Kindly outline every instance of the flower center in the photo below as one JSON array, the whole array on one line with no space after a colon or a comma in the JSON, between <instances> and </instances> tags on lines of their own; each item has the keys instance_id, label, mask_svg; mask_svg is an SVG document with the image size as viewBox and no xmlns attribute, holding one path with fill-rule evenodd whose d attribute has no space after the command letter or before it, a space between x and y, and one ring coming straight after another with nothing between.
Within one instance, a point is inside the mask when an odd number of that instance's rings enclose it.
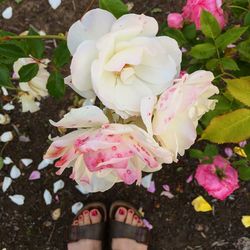
<instances>
[{"instance_id":1,"label":"flower center","mask_svg":"<svg viewBox=\"0 0 250 250\"><path fill-rule=\"evenodd\" d=\"M219 179L221 180L225 178L226 176L223 169L219 168L216 167L216 168L215 172Z\"/></svg>"}]
</instances>

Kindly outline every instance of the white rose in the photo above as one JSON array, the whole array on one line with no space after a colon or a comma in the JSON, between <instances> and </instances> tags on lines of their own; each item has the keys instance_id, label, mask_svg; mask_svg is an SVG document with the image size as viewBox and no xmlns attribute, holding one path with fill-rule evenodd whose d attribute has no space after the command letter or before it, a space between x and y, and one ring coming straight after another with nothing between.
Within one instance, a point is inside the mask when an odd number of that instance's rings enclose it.
<instances>
[{"instance_id":1,"label":"white rose","mask_svg":"<svg viewBox=\"0 0 250 250\"><path fill-rule=\"evenodd\" d=\"M74 57L71 64L72 88L84 97L88 98L92 97L96 94L105 106L114 110L124 118L127 118L132 115L139 115L141 98L151 95L159 95L168 87L172 85L174 78L179 74L181 59L181 52L176 41L171 38L164 36L156 37L158 30L158 25L155 19L144 15L128 14L123 16L117 20L112 14L104 10L98 9L94 9L85 14L82 19L73 24L68 33L68 47Z\"/></svg>"},{"instance_id":2,"label":"white rose","mask_svg":"<svg viewBox=\"0 0 250 250\"><path fill-rule=\"evenodd\" d=\"M187 149L194 143L197 136L196 131L198 121L202 116L204 114L210 110L214 109L217 100L208 99L212 96L219 93L218 88L212 84L214 77L211 72L199 70L189 75L187 74L180 79L176 80L176 83L165 91L160 97L158 101L156 97L148 97L143 99L141 105L141 115L149 133L156 136L162 147L172 152L176 162L178 153L183 156L186 149Z\"/></svg>"}]
</instances>

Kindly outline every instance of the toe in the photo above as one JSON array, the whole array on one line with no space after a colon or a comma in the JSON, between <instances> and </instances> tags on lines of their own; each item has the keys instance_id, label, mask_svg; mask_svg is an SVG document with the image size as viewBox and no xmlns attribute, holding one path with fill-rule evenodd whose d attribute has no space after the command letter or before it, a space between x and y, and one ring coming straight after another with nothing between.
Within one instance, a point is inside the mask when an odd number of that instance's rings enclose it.
<instances>
[{"instance_id":1,"label":"toe","mask_svg":"<svg viewBox=\"0 0 250 250\"><path fill-rule=\"evenodd\" d=\"M143 225L144 225L142 220L140 219L139 218L137 225L139 227L143 227Z\"/></svg>"},{"instance_id":2,"label":"toe","mask_svg":"<svg viewBox=\"0 0 250 250\"><path fill-rule=\"evenodd\" d=\"M78 217L78 221L80 226L83 225L84 225L84 218L82 214L81 213Z\"/></svg>"},{"instance_id":3,"label":"toe","mask_svg":"<svg viewBox=\"0 0 250 250\"><path fill-rule=\"evenodd\" d=\"M128 224L132 224L134 213L135 212L131 209L129 209L127 214L126 221L124 221Z\"/></svg>"},{"instance_id":4,"label":"toe","mask_svg":"<svg viewBox=\"0 0 250 250\"><path fill-rule=\"evenodd\" d=\"M132 226L137 226L139 219L137 215L134 215L132 221Z\"/></svg>"},{"instance_id":5,"label":"toe","mask_svg":"<svg viewBox=\"0 0 250 250\"><path fill-rule=\"evenodd\" d=\"M74 220L72 224L72 225L77 226L75 225L79 225L79 224L78 220Z\"/></svg>"},{"instance_id":6,"label":"toe","mask_svg":"<svg viewBox=\"0 0 250 250\"><path fill-rule=\"evenodd\" d=\"M93 208L90 212L90 219L92 224L100 223L101 221L101 215L99 211L100 210L94 209Z\"/></svg>"},{"instance_id":7,"label":"toe","mask_svg":"<svg viewBox=\"0 0 250 250\"><path fill-rule=\"evenodd\" d=\"M127 210L123 207L119 207L116 212L115 216L115 220L119 221L120 222L125 222L125 221L127 214Z\"/></svg>"},{"instance_id":8,"label":"toe","mask_svg":"<svg viewBox=\"0 0 250 250\"><path fill-rule=\"evenodd\" d=\"M82 214L83 214L84 221L84 225L87 225L91 223L90 221L90 217L89 212L88 210L84 210Z\"/></svg>"}]
</instances>

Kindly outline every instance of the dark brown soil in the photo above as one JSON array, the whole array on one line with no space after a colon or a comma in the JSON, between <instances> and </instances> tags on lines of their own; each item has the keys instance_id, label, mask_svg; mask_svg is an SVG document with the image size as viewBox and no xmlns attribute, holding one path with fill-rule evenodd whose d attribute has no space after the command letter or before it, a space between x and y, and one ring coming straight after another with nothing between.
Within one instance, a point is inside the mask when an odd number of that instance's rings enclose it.
<instances>
[{"instance_id":1,"label":"dark brown soil","mask_svg":"<svg viewBox=\"0 0 250 250\"><path fill-rule=\"evenodd\" d=\"M18 141L18 136L15 132L15 139L8 144L4 151L4 156L9 156L22 171L22 176L14 181L6 193L0 192L0 249L15 250L45 250L66 249L65 232L73 217L71 206L76 202L81 201L85 204L90 201L97 200L103 201L108 205L115 200L120 199L132 202L138 207L142 207L146 217L154 226L150 250L170 250L197 249L201 250L220 249L230 250L243 248L237 245L238 240L243 237L249 237L249 229L245 229L241 223L241 216L250 213L250 184L242 183L241 188L234 193L235 200L228 199L224 202L213 201L194 181L188 185L185 180L195 169L197 163L185 157L181 158L178 164L166 166L159 172L153 175L158 189L154 194L147 192L143 187L129 186L118 184L107 192L88 195L81 194L75 187L75 183L68 179L68 173L64 173L61 177L55 176L55 168L51 166L41 171L42 175L41 180L28 181L29 174L36 169L48 145L48 135L57 133L48 123L49 119L58 120L60 111L67 110L69 106L73 104L73 97L70 91L63 100L59 101L49 98L42 102L40 111L34 114L20 112L20 106L16 104L17 108L13 111L8 112L11 117L11 124L4 126L0 126L0 134L8 130L14 131L13 124L17 127L20 133L29 136L31 141L26 143ZM0 16L0 28L18 33L26 30L30 24L49 33L65 32L73 22L79 18L91 0L63 0L61 5L56 11L52 10L46 0L24 0L19 6L12 1L6 1L0 5L0 12L10 4L14 10L13 19L4 21ZM153 14L160 22L166 18L166 13L176 10L180 10L181 1L173 0L134 0L136 12L151 14L154 8L161 8L163 12ZM53 183L60 178L65 181L65 188L58 192L59 202L53 197L52 205L46 206L43 199L43 193L45 189L53 191ZM199 195L203 195L214 207L214 213L196 213L190 202ZM22 194L26 197L24 206L18 206L10 201L8 196L14 194ZM171 190L175 196L172 200L161 195L162 185L166 183L170 185ZM34 162L30 167L24 167L20 162L20 158L32 158ZM57 208L61 208L62 213L60 218L56 221L52 220L51 213ZM10 165L0 170L0 186L4 176L9 176Z\"/></svg>"}]
</instances>

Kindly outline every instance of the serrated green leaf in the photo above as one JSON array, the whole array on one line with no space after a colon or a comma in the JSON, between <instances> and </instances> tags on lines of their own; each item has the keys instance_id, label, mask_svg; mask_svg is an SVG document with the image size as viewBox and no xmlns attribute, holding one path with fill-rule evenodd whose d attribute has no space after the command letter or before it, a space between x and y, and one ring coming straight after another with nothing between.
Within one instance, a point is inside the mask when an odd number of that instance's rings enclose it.
<instances>
[{"instance_id":1,"label":"serrated green leaf","mask_svg":"<svg viewBox=\"0 0 250 250\"><path fill-rule=\"evenodd\" d=\"M220 61L218 60L220 59L212 58L214 59L210 59L206 64L206 68L209 70L214 71L218 66Z\"/></svg>"},{"instance_id":2,"label":"serrated green leaf","mask_svg":"<svg viewBox=\"0 0 250 250\"><path fill-rule=\"evenodd\" d=\"M28 46L29 52L30 54L36 58L40 59L44 57L43 56L45 49L45 44L43 40L41 39L26 39L26 42ZM39 34L36 30L31 27L29 30L28 35L39 35Z\"/></svg>"},{"instance_id":3,"label":"serrated green leaf","mask_svg":"<svg viewBox=\"0 0 250 250\"><path fill-rule=\"evenodd\" d=\"M239 109L232 112L213 118L209 125L208 126L204 131L201 137L203 139L208 140L214 143L238 143L249 138L250 138L250 109Z\"/></svg>"},{"instance_id":4,"label":"serrated green leaf","mask_svg":"<svg viewBox=\"0 0 250 250\"><path fill-rule=\"evenodd\" d=\"M249 39L245 41L244 41L239 44L238 44L237 48L239 52L241 59L245 61L250 62L250 39Z\"/></svg>"},{"instance_id":5,"label":"serrated green leaf","mask_svg":"<svg viewBox=\"0 0 250 250\"><path fill-rule=\"evenodd\" d=\"M60 68L61 67L62 67L70 61L71 55L68 49L66 41L61 41L58 46L54 51L53 58L52 60L55 65Z\"/></svg>"},{"instance_id":6,"label":"serrated green leaf","mask_svg":"<svg viewBox=\"0 0 250 250\"><path fill-rule=\"evenodd\" d=\"M201 150L195 149L189 149L189 156L192 158L198 159L202 159L204 156L203 152Z\"/></svg>"},{"instance_id":7,"label":"serrated green leaf","mask_svg":"<svg viewBox=\"0 0 250 250\"><path fill-rule=\"evenodd\" d=\"M222 59L221 57L220 62L224 70L230 70L234 71L236 70L240 70L237 64L233 59L226 57L223 58Z\"/></svg>"},{"instance_id":8,"label":"serrated green leaf","mask_svg":"<svg viewBox=\"0 0 250 250\"><path fill-rule=\"evenodd\" d=\"M19 81L22 82L27 82L34 78L37 74L38 73L39 67L37 63L32 63L22 66L18 72L20 78Z\"/></svg>"},{"instance_id":9,"label":"serrated green leaf","mask_svg":"<svg viewBox=\"0 0 250 250\"><path fill-rule=\"evenodd\" d=\"M179 46L181 46L187 43L187 41L185 37L181 31L177 29L173 29L168 27L164 24L161 28L160 33L162 35L168 36L176 40L177 41Z\"/></svg>"},{"instance_id":10,"label":"serrated green leaf","mask_svg":"<svg viewBox=\"0 0 250 250\"><path fill-rule=\"evenodd\" d=\"M227 88L231 95L238 100L248 106L250 106L250 76L248 77L244 77L237 79L224 79L224 80L227 84Z\"/></svg>"},{"instance_id":11,"label":"serrated green leaf","mask_svg":"<svg viewBox=\"0 0 250 250\"><path fill-rule=\"evenodd\" d=\"M228 45L237 41L248 28L249 27L235 27L228 30L217 38L215 41L216 46L221 49L225 49L227 46Z\"/></svg>"},{"instance_id":12,"label":"serrated green leaf","mask_svg":"<svg viewBox=\"0 0 250 250\"><path fill-rule=\"evenodd\" d=\"M189 40L194 40L192 39L196 38L197 33L195 24L188 24L190 25L186 25L183 29L183 33L185 37Z\"/></svg>"},{"instance_id":13,"label":"serrated green leaf","mask_svg":"<svg viewBox=\"0 0 250 250\"><path fill-rule=\"evenodd\" d=\"M209 43L202 43L204 44L199 44L193 47L190 52L190 55L197 59L206 59L210 58L216 53L216 49L214 45Z\"/></svg>"},{"instance_id":14,"label":"serrated green leaf","mask_svg":"<svg viewBox=\"0 0 250 250\"><path fill-rule=\"evenodd\" d=\"M0 86L3 86L9 88L14 88L14 87L10 79L10 73L7 67L3 65L0 65Z\"/></svg>"},{"instance_id":15,"label":"serrated green leaf","mask_svg":"<svg viewBox=\"0 0 250 250\"><path fill-rule=\"evenodd\" d=\"M47 84L47 88L51 96L55 97L56 98L60 98L64 96L65 90L64 78L63 77L59 72L52 72L48 80Z\"/></svg>"},{"instance_id":16,"label":"serrated green leaf","mask_svg":"<svg viewBox=\"0 0 250 250\"><path fill-rule=\"evenodd\" d=\"M120 0L99 0L99 4L100 8L101 8L110 12L117 18L122 17L120 16L124 15L128 13L128 6Z\"/></svg>"},{"instance_id":17,"label":"serrated green leaf","mask_svg":"<svg viewBox=\"0 0 250 250\"><path fill-rule=\"evenodd\" d=\"M250 167L246 166L240 166L238 169L239 176L241 180L248 181L250 180Z\"/></svg>"},{"instance_id":18,"label":"serrated green leaf","mask_svg":"<svg viewBox=\"0 0 250 250\"><path fill-rule=\"evenodd\" d=\"M14 44L8 44L2 43L4 44L0 44L0 54L1 56L5 56L6 58L10 58L17 59L23 57L27 56L26 55L25 53L21 48Z\"/></svg>"},{"instance_id":19,"label":"serrated green leaf","mask_svg":"<svg viewBox=\"0 0 250 250\"><path fill-rule=\"evenodd\" d=\"M221 32L221 29L219 24L216 18L209 12L205 10L203 10L201 16L201 30L205 36L211 38L215 39Z\"/></svg>"}]
</instances>

